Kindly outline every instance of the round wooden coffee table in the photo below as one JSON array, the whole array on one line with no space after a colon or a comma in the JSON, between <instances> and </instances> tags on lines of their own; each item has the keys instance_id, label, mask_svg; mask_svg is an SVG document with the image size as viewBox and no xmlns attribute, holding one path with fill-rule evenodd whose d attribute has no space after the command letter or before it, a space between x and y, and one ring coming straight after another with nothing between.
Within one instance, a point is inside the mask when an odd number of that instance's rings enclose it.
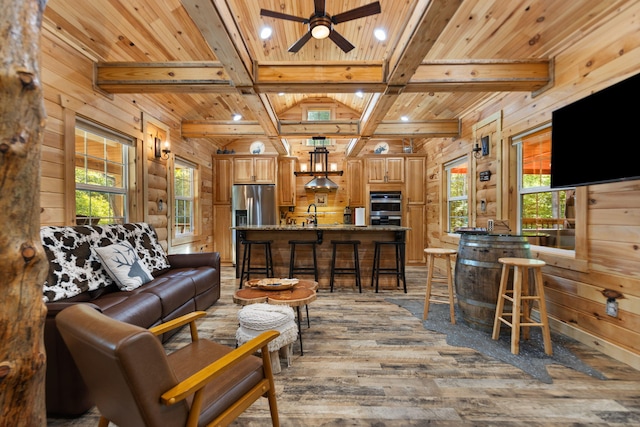
<instances>
[{"instance_id":1,"label":"round wooden coffee table","mask_svg":"<svg viewBox=\"0 0 640 427\"><path fill-rule=\"evenodd\" d=\"M318 287L318 283L310 280L301 280L291 288L284 290L271 290L254 287L258 280L251 280L246 282L246 286L236 291L233 296L233 302L242 306L257 303L267 303L277 305L287 305L296 309L301 349L301 355L303 355L300 308L302 306L307 306L307 319L308 317L308 304L316 300L316 290Z\"/></svg>"}]
</instances>

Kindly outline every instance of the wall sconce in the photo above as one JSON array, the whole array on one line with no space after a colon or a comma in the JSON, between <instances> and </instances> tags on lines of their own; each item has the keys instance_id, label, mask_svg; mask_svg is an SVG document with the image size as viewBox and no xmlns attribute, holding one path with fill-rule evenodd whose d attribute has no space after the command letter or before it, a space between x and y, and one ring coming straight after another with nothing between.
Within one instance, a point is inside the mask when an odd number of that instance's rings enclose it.
<instances>
[{"instance_id":1,"label":"wall sconce","mask_svg":"<svg viewBox=\"0 0 640 427\"><path fill-rule=\"evenodd\" d=\"M162 141L159 137L155 137L154 140L154 154L155 158L159 158L168 159L171 152L169 148L169 143L167 140L164 144L164 148L162 148Z\"/></svg>"},{"instance_id":2,"label":"wall sconce","mask_svg":"<svg viewBox=\"0 0 640 427\"><path fill-rule=\"evenodd\" d=\"M478 159L482 156L481 150L482 152L482 150L477 142L476 142L474 147L472 150L473 158L474 156L477 160Z\"/></svg>"},{"instance_id":3,"label":"wall sconce","mask_svg":"<svg viewBox=\"0 0 640 427\"><path fill-rule=\"evenodd\" d=\"M489 154L489 150L490 140L488 135L481 137L481 142L482 146L480 148L480 146L476 141L474 148L472 149L473 155L476 159Z\"/></svg>"},{"instance_id":4,"label":"wall sconce","mask_svg":"<svg viewBox=\"0 0 640 427\"><path fill-rule=\"evenodd\" d=\"M308 167L307 163L301 163L300 166L300 171L303 172L307 172L308 168Z\"/></svg>"},{"instance_id":5,"label":"wall sconce","mask_svg":"<svg viewBox=\"0 0 640 427\"><path fill-rule=\"evenodd\" d=\"M338 169L337 163L330 163L330 171L337 171Z\"/></svg>"}]
</instances>

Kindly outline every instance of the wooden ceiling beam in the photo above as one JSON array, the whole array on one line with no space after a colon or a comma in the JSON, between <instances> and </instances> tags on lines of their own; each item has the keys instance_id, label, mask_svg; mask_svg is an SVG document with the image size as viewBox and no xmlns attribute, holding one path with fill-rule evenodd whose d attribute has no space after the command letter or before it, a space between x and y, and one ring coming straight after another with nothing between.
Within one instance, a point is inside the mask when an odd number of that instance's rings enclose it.
<instances>
[{"instance_id":1,"label":"wooden ceiling beam","mask_svg":"<svg viewBox=\"0 0 640 427\"><path fill-rule=\"evenodd\" d=\"M185 138L227 137L231 136L248 135L265 136L264 130L258 122L240 122L218 121L183 121L181 124L181 135Z\"/></svg>"},{"instance_id":2,"label":"wooden ceiling beam","mask_svg":"<svg viewBox=\"0 0 640 427\"><path fill-rule=\"evenodd\" d=\"M549 60L451 60L422 63L406 85L387 85L381 65L354 64L329 65L327 71L317 65L284 64L278 65L279 73L273 65L268 66L268 72L259 71L262 75L255 84L244 87L234 83L220 62L100 63L96 66L96 83L101 89L111 93L199 93L203 92L224 93L239 91L244 95L253 95L257 93L318 93L318 85L322 84L322 91L326 93L350 93L360 90L369 93L377 92L394 95L404 92L511 91L536 91L551 81ZM257 70L263 70L263 66L257 65Z\"/></svg>"},{"instance_id":3,"label":"wooden ceiling beam","mask_svg":"<svg viewBox=\"0 0 640 427\"><path fill-rule=\"evenodd\" d=\"M459 136L460 126L458 119L447 119L416 122L381 122L374 136L388 138L392 137L403 138L410 137L425 138ZM361 136L358 121L281 121L278 127L280 137L309 138L316 136L324 136L332 138L352 138ZM236 137L240 135L245 136L266 136L258 122L247 122L215 121L182 121L181 133L184 138ZM278 138L270 138L271 141Z\"/></svg>"},{"instance_id":4,"label":"wooden ceiling beam","mask_svg":"<svg viewBox=\"0 0 640 427\"><path fill-rule=\"evenodd\" d=\"M536 91L548 84L551 80L551 62L547 60L528 60L458 60L436 61L421 64L417 69L406 86L403 92L433 92L482 91Z\"/></svg>"},{"instance_id":5,"label":"wooden ceiling beam","mask_svg":"<svg viewBox=\"0 0 640 427\"><path fill-rule=\"evenodd\" d=\"M362 136L369 137L374 134L378 126L384 119L387 113L402 92L402 88L406 86L425 58L446 26L452 19L462 2L458 0L420 0L416 6L412 15L413 19L401 36L399 47L403 45L403 49L393 56L389 62L389 74L387 82L390 87L395 89L384 94L376 99L375 103L369 106L362 118ZM365 145L359 141L346 152L347 156L357 155Z\"/></svg>"},{"instance_id":6,"label":"wooden ceiling beam","mask_svg":"<svg viewBox=\"0 0 640 427\"><path fill-rule=\"evenodd\" d=\"M284 136L309 138L314 136L339 137L347 138L359 136L359 121L280 121L279 126L280 135Z\"/></svg>"},{"instance_id":7,"label":"wooden ceiling beam","mask_svg":"<svg viewBox=\"0 0 640 427\"><path fill-rule=\"evenodd\" d=\"M460 121L456 119L448 120L434 120L414 122L380 122L374 133L374 137L378 138L382 137L387 138L394 137L407 138L405 137L419 138L430 137L428 138L439 137L454 137L460 135Z\"/></svg>"},{"instance_id":8,"label":"wooden ceiling beam","mask_svg":"<svg viewBox=\"0 0 640 427\"><path fill-rule=\"evenodd\" d=\"M267 137L275 139L278 135L276 125L272 118L277 117L270 104L263 102L263 98L253 89L254 83L252 72L253 65L251 57L244 42L241 38L241 33L225 0L211 0L203 2L196 0L180 0L183 6L196 25L222 65L236 88L246 102L248 108L252 111ZM274 147L279 154L287 154L287 148L278 140Z\"/></svg>"},{"instance_id":9,"label":"wooden ceiling beam","mask_svg":"<svg viewBox=\"0 0 640 427\"><path fill-rule=\"evenodd\" d=\"M96 64L94 72L95 76L95 84L101 89L110 93L184 93L217 92L235 92L236 90L230 77L226 72L224 67L218 62L186 62L150 63L106 63L102 62Z\"/></svg>"}]
</instances>

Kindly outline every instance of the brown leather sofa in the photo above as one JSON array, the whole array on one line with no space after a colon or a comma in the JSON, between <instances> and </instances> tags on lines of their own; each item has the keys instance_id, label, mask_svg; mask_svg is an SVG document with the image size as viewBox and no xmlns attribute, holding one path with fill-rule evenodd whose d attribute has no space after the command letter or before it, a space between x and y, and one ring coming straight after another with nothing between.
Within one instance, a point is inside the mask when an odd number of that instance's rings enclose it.
<instances>
[{"instance_id":1,"label":"brown leather sofa","mask_svg":"<svg viewBox=\"0 0 640 427\"><path fill-rule=\"evenodd\" d=\"M92 290L87 289L75 295L63 298L58 295L54 301L46 301L46 295L53 299L45 284L45 300L48 311L44 331L45 346L47 357L46 388L46 406L48 415L70 417L79 416L95 405L76 366L56 327L55 316L61 311L73 304L87 304L112 318L145 328L151 327L197 310L205 310L220 298L220 258L217 252L164 255L163 264L152 272L153 280L131 291L122 291L114 283ZM55 281L55 268L64 273L64 268L60 268L60 252L73 252L75 257L82 253L89 261L92 251L82 247L82 242L71 248L60 249L53 240L68 242L85 239L88 243L103 246L118 238L137 243L136 250L142 244L140 238L131 238L126 230L121 232L122 227L132 229L140 236L144 236L146 246L150 237L155 249L159 253L155 231L146 224L139 224L112 226L118 228L117 234L113 229L97 226L55 227L43 227L41 234L46 253L50 262L50 271L48 283ZM81 287L85 286L85 281L76 279L75 284ZM166 334L161 337L163 343L173 334ZM105 231L110 237L105 240ZM74 257L74 265L79 263ZM100 268L93 263L93 268Z\"/></svg>"}]
</instances>

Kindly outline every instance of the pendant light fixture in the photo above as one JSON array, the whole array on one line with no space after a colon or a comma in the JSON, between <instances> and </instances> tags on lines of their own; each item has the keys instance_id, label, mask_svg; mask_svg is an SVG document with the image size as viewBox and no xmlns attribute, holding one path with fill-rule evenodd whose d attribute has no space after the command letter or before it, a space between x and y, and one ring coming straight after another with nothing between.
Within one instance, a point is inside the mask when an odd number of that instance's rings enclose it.
<instances>
[{"instance_id":1,"label":"pendant light fixture","mask_svg":"<svg viewBox=\"0 0 640 427\"><path fill-rule=\"evenodd\" d=\"M308 171L295 172L296 176L302 175L314 177L305 185L305 189L317 191L327 191L336 190L339 186L328 177L330 175L342 175L343 171L333 170L329 171L328 154L328 149L325 147L316 147L310 154L310 170ZM324 137L314 137L314 139L324 139Z\"/></svg>"}]
</instances>

